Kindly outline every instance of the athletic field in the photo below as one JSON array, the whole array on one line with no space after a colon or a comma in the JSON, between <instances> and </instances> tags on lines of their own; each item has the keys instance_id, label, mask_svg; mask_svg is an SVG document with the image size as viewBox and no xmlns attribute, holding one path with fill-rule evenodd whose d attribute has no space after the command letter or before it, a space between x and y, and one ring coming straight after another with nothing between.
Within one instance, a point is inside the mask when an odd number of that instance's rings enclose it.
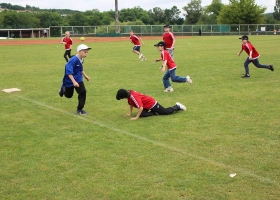
<instances>
[{"instance_id":1,"label":"athletic field","mask_svg":"<svg viewBox=\"0 0 280 200\"><path fill-rule=\"evenodd\" d=\"M145 43L141 50L148 60L140 61L137 55L131 52L133 47L128 38L86 38L85 44L92 47L84 64L84 70L91 80L85 83L87 91L87 101L84 109L90 114L83 117L76 114L77 94L71 99L61 98L58 94L64 72L64 47L60 42L61 38L0 40L1 68L0 89L19 88L20 92L8 93L0 92L1 111L0 122L0 199L18 200L25 199L65 199L83 200L87 199L162 200L184 199L191 200L218 199L243 200L276 200L280 198L280 35L272 36L250 36L249 39L262 56L258 59L261 64L274 64L274 72L264 69L259 69L250 64L250 79L241 79L244 72L243 64L247 56L244 52L237 58L241 45L240 36L186 37L177 37L175 48L175 61L178 67L175 74L183 76L190 75L194 85L173 83L174 93L163 93L161 64L153 61L161 55L153 45L160 41L161 37L141 37ZM187 106L187 111L177 113L173 115L143 118L133 121L124 115L130 110L125 100L116 101L116 93L119 88L133 89L154 97L162 105L167 107L179 102ZM74 37L74 46L73 53L80 42ZM134 109L134 117L138 111Z\"/></svg>"}]
</instances>

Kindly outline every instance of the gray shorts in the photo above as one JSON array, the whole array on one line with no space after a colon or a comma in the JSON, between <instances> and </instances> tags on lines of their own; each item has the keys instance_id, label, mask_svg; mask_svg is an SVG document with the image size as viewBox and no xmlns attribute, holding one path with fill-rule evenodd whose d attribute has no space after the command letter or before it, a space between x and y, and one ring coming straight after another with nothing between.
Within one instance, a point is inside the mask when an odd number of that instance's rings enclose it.
<instances>
[{"instance_id":1,"label":"gray shorts","mask_svg":"<svg viewBox=\"0 0 280 200\"><path fill-rule=\"evenodd\" d=\"M172 49L167 49L167 50L171 56L173 60L174 58L174 48Z\"/></svg>"}]
</instances>

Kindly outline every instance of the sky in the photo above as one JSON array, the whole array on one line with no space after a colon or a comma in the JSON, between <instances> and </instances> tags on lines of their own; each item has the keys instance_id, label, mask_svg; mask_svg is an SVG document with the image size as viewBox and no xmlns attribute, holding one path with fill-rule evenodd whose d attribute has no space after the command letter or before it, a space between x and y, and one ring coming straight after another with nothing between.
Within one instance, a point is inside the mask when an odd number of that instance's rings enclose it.
<instances>
[{"instance_id":1,"label":"sky","mask_svg":"<svg viewBox=\"0 0 280 200\"><path fill-rule=\"evenodd\" d=\"M96 9L103 11L115 10L115 0L9 0L5 0L0 2L1 3L9 3L13 5L19 5L24 7L27 5L38 7L41 9L67 9L83 11L89 10ZM170 8L176 6L180 9L188 4L192 0L118 0L119 10L126 8L131 8L139 6L145 10L149 10L155 7L159 7L163 9ZM267 8L266 12L274 12L275 0L255 0L256 5L261 5ZM202 0L202 6L206 6L211 4L212 0ZM222 3L228 4L229 0L222 0Z\"/></svg>"}]
</instances>

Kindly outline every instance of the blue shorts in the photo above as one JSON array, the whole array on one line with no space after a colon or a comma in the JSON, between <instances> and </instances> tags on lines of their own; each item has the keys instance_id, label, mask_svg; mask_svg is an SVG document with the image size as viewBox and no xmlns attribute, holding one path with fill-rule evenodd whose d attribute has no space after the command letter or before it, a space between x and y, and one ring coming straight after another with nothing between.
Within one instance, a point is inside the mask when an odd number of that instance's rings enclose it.
<instances>
[{"instance_id":1,"label":"blue shorts","mask_svg":"<svg viewBox=\"0 0 280 200\"><path fill-rule=\"evenodd\" d=\"M140 46L135 46L134 45L133 50L140 52Z\"/></svg>"}]
</instances>

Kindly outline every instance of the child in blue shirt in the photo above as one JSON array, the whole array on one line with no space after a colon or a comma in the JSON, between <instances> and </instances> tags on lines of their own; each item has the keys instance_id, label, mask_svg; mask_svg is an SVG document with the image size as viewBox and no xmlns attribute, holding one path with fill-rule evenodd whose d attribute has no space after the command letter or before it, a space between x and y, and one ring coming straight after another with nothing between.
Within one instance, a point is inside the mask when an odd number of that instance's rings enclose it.
<instances>
[{"instance_id":1,"label":"child in blue shirt","mask_svg":"<svg viewBox=\"0 0 280 200\"><path fill-rule=\"evenodd\" d=\"M83 77L88 81L90 80L90 76L89 78L85 73L83 69L83 60L88 54L88 52L91 48L84 44L82 44L77 47L77 55L72 57L66 65L65 68L65 73L63 79L63 81L59 94L61 97L66 96L64 97L70 98L72 97L74 92L74 87L78 95L78 99L77 114L81 114L83 115L87 114L87 112L83 110L86 100L86 89L84 85L83 78Z\"/></svg>"}]
</instances>

